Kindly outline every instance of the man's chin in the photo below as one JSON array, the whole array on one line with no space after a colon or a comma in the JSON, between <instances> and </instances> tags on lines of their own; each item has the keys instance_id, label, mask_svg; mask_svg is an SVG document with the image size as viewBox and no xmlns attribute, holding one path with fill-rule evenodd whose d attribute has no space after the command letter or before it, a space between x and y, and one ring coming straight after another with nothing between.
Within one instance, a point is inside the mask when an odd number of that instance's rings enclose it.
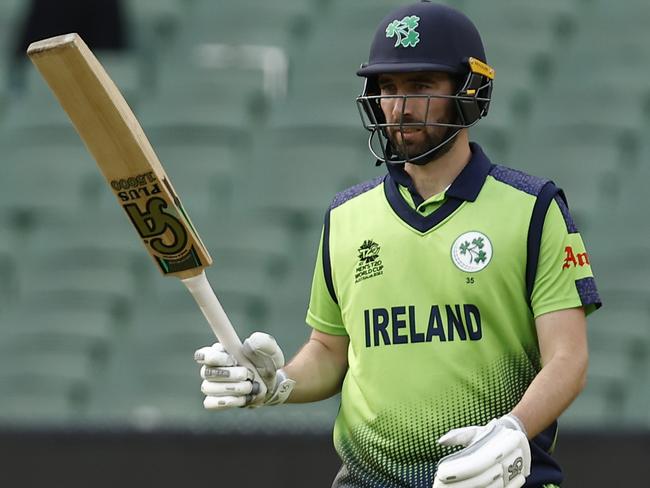
<instances>
[{"instance_id":1,"label":"man's chin","mask_svg":"<svg viewBox=\"0 0 650 488\"><path fill-rule=\"evenodd\" d=\"M440 142L433 144L432 143L426 144L408 144L393 145L396 153L400 158L406 160L414 159L418 158L424 154L433 150Z\"/></svg>"}]
</instances>

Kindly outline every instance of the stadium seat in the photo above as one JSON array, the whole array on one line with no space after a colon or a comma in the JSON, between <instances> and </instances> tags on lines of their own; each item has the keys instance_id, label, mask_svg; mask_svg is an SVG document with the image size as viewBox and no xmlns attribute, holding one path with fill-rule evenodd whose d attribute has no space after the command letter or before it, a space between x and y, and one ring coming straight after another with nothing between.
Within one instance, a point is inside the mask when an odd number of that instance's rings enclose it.
<instances>
[{"instance_id":1,"label":"stadium seat","mask_svg":"<svg viewBox=\"0 0 650 488\"><path fill-rule=\"evenodd\" d=\"M571 131L561 127L532 127L527 135L522 134L516 139L511 152L508 165L532 174L552 179L566 193L571 213L580 230L588 230L588 226L597 223L597 217L594 213L594 209L600 206L612 205L615 201L616 195L611 189L615 187L618 181L616 169L620 158L619 148L606 139L600 138L598 134L590 134L588 130L582 130L583 137L577 137L577 131Z\"/></svg>"},{"instance_id":2,"label":"stadium seat","mask_svg":"<svg viewBox=\"0 0 650 488\"><path fill-rule=\"evenodd\" d=\"M602 356L603 364L607 366L608 356L606 352L622 351L629 362L631 371L645 371L650 364L650 302L644 302L634 299L623 300L619 298L608 301L608 292L606 288L603 297L606 306L589 318L589 329L590 339L597 351L605 352Z\"/></svg>"},{"instance_id":3,"label":"stadium seat","mask_svg":"<svg viewBox=\"0 0 650 488\"><path fill-rule=\"evenodd\" d=\"M82 205L82 200L86 186L98 174L94 163L79 141L78 146L65 148L34 145L33 147L19 146L13 150L9 150L5 156L5 167L0 185L0 199L3 208L8 210L16 216L26 215L33 219L42 220L58 213L78 210ZM42 198L33 198L37 194Z\"/></svg>"},{"instance_id":4,"label":"stadium seat","mask_svg":"<svg viewBox=\"0 0 650 488\"><path fill-rule=\"evenodd\" d=\"M57 425L70 425L78 420L80 411L83 409L84 387L71 386L68 381L55 374L49 377L41 377L25 374L25 375L7 378L0 378L0 422L4 426L18 427L34 429L36 427L51 427ZM43 401L44 397L48 401Z\"/></svg>"},{"instance_id":5,"label":"stadium seat","mask_svg":"<svg viewBox=\"0 0 650 488\"><path fill-rule=\"evenodd\" d=\"M263 330L274 336L281 347L287 359L293 357L307 341L312 329L305 323L311 286L311 273L301 270L293 274L290 279L286 281L284 287L273 291L273 299L271 309L270 320L264 326Z\"/></svg>"},{"instance_id":6,"label":"stadium seat","mask_svg":"<svg viewBox=\"0 0 650 488\"><path fill-rule=\"evenodd\" d=\"M130 51L123 52L117 51L97 51L95 54L109 76L114 82L132 109L136 109L142 93L141 69L139 65L140 61L136 54Z\"/></svg>"},{"instance_id":7,"label":"stadium seat","mask_svg":"<svg viewBox=\"0 0 650 488\"><path fill-rule=\"evenodd\" d=\"M20 381L24 382L25 388L32 383L42 383L49 381L59 385L61 389L71 395L84 396L94 371L92 360L87 352L76 348L68 344L54 343L31 343L23 342L17 343L8 341L2 343L2 354L0 358L0 384L4 383L8 389L1 393L0 397L11 396L13 389L18 387ZM43 396L41 391L41 401Z\"/></svg>"},{"instance_id":8,"label":"stadium seat","mask_svg":"<svg viewBox=\"0 0 650 488\"><path fill-rule=\"evenodd\" d=\"M17 70L17 66L13 57L16 46L19 28L21 25L29 3L19 0L5 0L0 3L0 43L3 47L0 53L0 120L4 104L9 101L4 97L10 97L10 90L15 90L19 88L16 84L19 80ZM26 61L23 66L27 64Z\"/></svg>"},{"instance_id":9,"label":"stadium seat","mask_svg":"<svg viewBox=\"0 0 650 488\"><path fill-rule=\"evenodd\" d=\"M227 215L199 216L201 223L200 231L213 257L216 269L219 269L224 262L229 261L235 266L240 262L247 266L246 262L256 265L261 277L275 279L282 279L290 265L296 250L289 233L284 228L253 212L235 211Z\"/></svg>"},{"instance_id":10,"label":"stadium seat","mask_svg":"<svg viewBox=\"0 0 650 488\"><path fill-rule=\"evenodd\" d=\"M184 352L180 356L167 350L157 350L158 343L141 342L128 344L116 349L113 359L101 378L100 386L91 391L87 418L92 421L99 422L113 421L121 425L130 425L141 428L182 426L190 424L194 417L202 414L199 369L193 359L193 349Z\"/></svg>"},{"instance_id":11,"label":"stadium seat","mask_svg":"<svg viewBox=\"0 0 650 488\"><path fill-rule=\"evenodd\" d=\"M136 261L145 261L143 253L144 249L126 213L118 207L117 202L113 201L109 208L103 209L97 208L93 205L87 205L69 213L61 213L41 223L33 229L25 244L25 250L31 253L38 254L53 252L78 251L82 250L92 257L92 252L97 252L95 262L101 266L102 257L111 255L111 261L121 261L126 268L132 266L134 273L140 271ZM102 181L102 190L110 193L107 184ZM116 200L113 194L107 196Z\"/></svg>"},{"instance_id":12,"label":"stadium seat","mask_svg":"<svg viewBox=\"0 0 650 488\"><path fill-rule=\"evenodd\" d=\"M194 2L188 16L188 21L182 30L179 41L179 47L186 50L203 43L219 43L233 45L239 44L276 46L288 50L292 49L294 41L306 35L309 29L309 15L311 11L308 4L303 2L275 2L271 4L247 1L234 3L230 2L216 2L201 0ZM252 10L256 12L255 16L249 15Z\"/></svg>"},{"instance_id":13,"label":"stadium seat","mask_svg":"<svg viewBox=\"0 0 650 488\"><path fill-rule=\"evenodd\" d=\"M250 180L252 191L259 197L253 202L249 203L290 226L295 226L300 229L312 220L320 222L328 206L336 192L341 191L357 182L354 175L355 165L359 165L368 160L367 156L361 159L359 148L354 147L336 146L330 147L318 145L277 148L275 152L271 153L275 164L273 168L273 179L270 183L267 175L257 175Z\"/></svg>"},{"instance_id":14,"label":"stadium seat","mask_svg":"<svg viewBox=\"0 0 650 488\"><path fill-rule=\"evenodd\" d=\"M230 100L226 99L212 100L196 99L189 97L184 99L178 98L172 98L160 100L146 100L141 106L138 116L143 127L152 128L169 128L175 131L186 130L192 132L198 131L208 134L208 137L217 139L227 137L236 137L239 132L247 126L250 120L250 115L245 107L237 100Z\"/></svg>"},{"instance_id":15,"label":"stadium seat","mask_svg":"<svg viewBox=\"0 0 650 488\"><path fill-rule=\"evenodd\" d=\"M13 97L7 108L3 121L2 132L3 144L23 146L40 145L79 145L79 137L64 111L63 111L53 95L33 96L31 93Z\"/></svg>"},{"instance_id":16,"label":"stadium seat","mask_svg":"<svg viewBox=\"0 0 650 488\"><path fill-rule=\"evenodd\" d=\"M15 298L16 290L16 269L15 256L17 255L16 248L16 243L11 234L11 229L7 224L0 226L0 310L4 310L11 300Z\"/></svg>"},{"instance_id":17,"label":"stadium seat","mask_svg":"<svg viewBox=\"0 0 650 488\"><path fill-rule=\"evenodd\" d=\"M620 91L628 92L632 97L642 95L648 88L643 79L644 72L642 59L647 59L650 54L650 47L637 40L619 40L615 38L601 46L596 52L593 48L593 37L586 34L577 39L575 45L559 56L557 71L552 83L554 89L560 90L573 86L580 86L586 76L602 85L601 96L604 98L609 96L609 89L613 92ZM621 72L625 72L625 76L621 76Z\"/></svg>"},{"instance_id":18,"label":"stadium seat","mask_svg":"<svg viewBox=\"0 0 650 488\"><path fill-rule=\"evenodd\" d=\"M50 350L65 350L69 347L75 351L86 352L91 359L101 360L107 353L111 343L117 335L117 328L114 323L114 319L107 311L97 308L42 307L36 307L34 303L20 301L15 303L2 315L0 331L3 342L11 344L19 351L25 349L34 350L40 348Z\"/></svg>"},{"instance_id":19,"label":"stadium seat","mask_svg":"<svg viewBox=\"0 0 650 488\"><path fill-rule=\"evenodd\" d=\"M107 299L112 299L116 301L128 301L132 295L137 281L132 270L133 265L129 262L125 262L122 255L109 251L102 251L96 248L84 248L72 246L66 249L52 251L44 249L30 253L30 260L20 263L18 270L18 276L20 293L44 292L66 290L72 293L79 292L91 292L106 295Z\"/></svg>"},{"instance_id":20,"label":"stadium seat","mask_svg":"<svg viewBox=\"0 0 650 488\"><path fill-rule=\"evenodd\" d=\"M635 375L634 381L630 381L626 394L626 401L624 409L624 416L625 424L635 429L647 429L650 425L650 369L638 372L641 374Z\"/></svg>"},{"instance_id":21,"label":"stadium seat","mask_svg":"<svg viewBox=\"0 0 650 488\"><path fill-rule=\"evenodd\" d=\"M531 124L544 127L583 127L604 132L618 132L629 131L633 133L643 125L644 119L643 107L638 100L618 90L616 86L608 86L596 80L588 85L573 85L563 87L545 94L543 109L535 111Z\"/></svg>"},{"instance_id":22,"label":"stadium seat","mask_svg":"<svg viewBox=\"0 0 650 488\"><path fill-rule=\"evenodd\" d=\"M253 106L264 94L265 84L264 70L255 67L221 64L216 60L212 59L211 51L196 48L189 52L183 53L183 57L166 60L161 63L158 76L160 80L152 88L150 95L161 97L161 101L176 98L185 99L198 98L210 103L229 102L235 102L239 104L247 111L253 112L262 108Z\"/></svg>"},{"instance_id":23,"label":"stadium seat","mask_svg":"<svg viewBox=\"0 0 650 488\"><path fill-rule=\"evenodd\" d=\"M604 392L592 389L588 386L562 415L559 419L559 424L561 429L591 428L606 429L610 427L619 425L621 420L621 407L612 401L612 396L608 395Z\"/></svg>"},{"instance_id":24,"label":"stadium seat","mask_svg":"<svg viewBox=\"0 0 650 488\"><path fill-rule=\"evenodd\" d=\"M214 211L219 208L229 208L231 204L234 181L234 174L236 165L245 165L242 154L235 149L232 145L206 141L184 142L171 140L164 140L155 129L152 133L152 144L155 148L156 153L188 213L192 216L197 213ZM113 205L112 201L106 204Z\"/></svg>"},{"instance_id":25,"label":"stadium seat","mask_svg":"<svg viewBox=\"0 0 650 488\"><path fill-rule=\"evenodd\" d=\"M273 285L257 268L253 270L247 269L245 265L225 262L217 269L211 269L206 273L219 300L227 314L232 315L232 320L244 324L254 324L267 319L269 311L269 295L268 291ZM177 279L168 278L155 281L155 294L144 297L139 305L155 314L177 316L174 308L202 324L204 319L191 295ZM172 319L160 319L167 323L172 323Z\"/></svg>"},{"instance_id":26,"label":"stadium seat","mask_svg":"<svg viewBox=\"0 0 650 488\"><path fill-rule=\"evenodd\" d=\"M6 0L0 3L0 24L3 28L2 30L3 38L2 36L3 45L8 45L13 39L13 35L15 35L15 26L19 24L19 21L25 10L25 2L20 0Z\"/></svg>"},{"instance_id":27,"label":"stadium seat","mask_svg":"<svg viewBox=\"0 0 650 488\"><path fill-rule=\"evenodd\" d=\"M615 33L624 36L632 33L636 38L641 38L648 35L646 30L637 28L645 25L645 21L650 13L650 9L647 3L642 0L632 0L625 2L625 6L617 7L606 0L593 0L591 12L591 25L601 28L603 33Z\"/></svg>"},{"instance_id":28,"label":"stadium seat","mask_svg":"<svg viewBox=\"0 0 650 488\"><path fill-rule=\"evenodd\" d=\"M127 13L127 17L138 42L143 43L149 42L156 43L161 47L172 42L177 34L185 14L185 2L178 0L128 0L125 4Z\"/></svg>"},{"instance_id":29,"label":"stadium seat","mask_svg":"<svg viewBox=\"0 0 650 488\"><path fill-rule=\"evenodd\" d=\"M474 21L482 35L490 37L490 33L508 33L509 37L520 39L523 43L548 36L552 39L557 36L561 36L568 30L573 29L579 9L575 3L558 0L539 2L512 3L505 0L487 3L476 0L466 0L462 10Z\"/></svg>"}]
</instances>

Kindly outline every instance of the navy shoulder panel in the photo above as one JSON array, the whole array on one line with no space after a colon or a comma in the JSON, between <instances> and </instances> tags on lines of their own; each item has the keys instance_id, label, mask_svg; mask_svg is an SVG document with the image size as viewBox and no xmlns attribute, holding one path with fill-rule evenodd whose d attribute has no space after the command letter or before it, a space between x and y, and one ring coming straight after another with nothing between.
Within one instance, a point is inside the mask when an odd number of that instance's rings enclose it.
<instances>
[{"instance_id":1,"label":"navy shoulder panel","mask_svg":"<svg viewBox=\"0 0 650 488\"><path fill-rule=\"evenodd\" d=\"M358 184L339 193L335 196L329 208L331 210L364 193L376 187L382 183L385 178L385 175L381 175L371 180Z\"/></svg>"},{"instance_id":2,"label":"navy shoulder panel","mask_svg":"<svg viewBox=\"0 0 650 488\"><path fill-rule=\"evenodd\" d=\"M519 190L534 196L539 196L542 189L550 180L545 178L538 177L530 175L521 171L510 168L504 166L494 165L490 175L496 179ZM559 189L553 197L560 209L565 221L569 233L579 232L569 211L566 197L563 191Z\"/></svg>"},{"instance_id":3,"label":"navy shoulder panel","mask_svg":"<svg viewBox=\"0 0 650 488\"><path fill-rule=\"evenodd\" d=\"M538 196L542 188L549 180L544 178L533 176L518 170L495 164L489 174L497 180L524 192L534 196Z\"/></svg>"}]
</instances>

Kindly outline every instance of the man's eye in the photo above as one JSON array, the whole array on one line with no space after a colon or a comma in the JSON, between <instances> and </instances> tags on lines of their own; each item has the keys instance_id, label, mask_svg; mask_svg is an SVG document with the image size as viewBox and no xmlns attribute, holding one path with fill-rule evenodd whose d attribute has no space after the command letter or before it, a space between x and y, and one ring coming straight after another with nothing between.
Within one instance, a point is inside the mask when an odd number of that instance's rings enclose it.
<instances>
[{"instance_id":1,"label":"man's eye","mask_svg":"<svg viewBox=\"0 0 650 488\"><path fill-rule=\"evenodd\" d=\"M416 83L415 86L416 89L420 91L422 91L431 89L431 85L426 83Z\"/></svg>"}]
</instances>

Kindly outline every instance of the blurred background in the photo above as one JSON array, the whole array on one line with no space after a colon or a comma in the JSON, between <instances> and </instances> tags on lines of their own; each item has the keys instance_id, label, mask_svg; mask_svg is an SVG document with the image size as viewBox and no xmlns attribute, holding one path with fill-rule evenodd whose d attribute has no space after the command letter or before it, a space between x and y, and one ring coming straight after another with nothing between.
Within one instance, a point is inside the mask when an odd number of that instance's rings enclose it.
<instances>
[{"instance_id":1,"label":"blurred background","mask_svg":"<svg viewBox=\"0 0 650 488\"><path fill-rule=\"evenodd\" d=\"M193 350L214 340L193 300L176 279L161 279L65 114L24 54L28 42L73 31L80 32L127 98L216 262L207 272L225 308L243 338L257 329L272 333L290 358L310 335L304 320L323 215L335 192L386 171L374 165L354 100L363 87L354 70L365 60L376 25L394 7L408 2L393 0L57 0L0 0L0 147L3 168L0 189L0 455L14 456L13 472L25 487L35 485L44 471L20 469L36 459L67 473L67 487L100 468L107 486L119 472L95 464L102 455L123 468L148 465L159 486L178 486L170 473L193 460L201 465L220 459L234 469L245 459L263 457L272 471L287 453L297 464L276 477L277 486L302 486L300 472L310 472L313 486L329 486L338 465L329 437L338 406L337 398L317 404L209 414L203 411ZM497 71L490 115L469 132L493 161L554 180L567 194L571 211L586 243L604 307L589 319L591 360L588 387L561 420L559 458L565 459L572 486L601 486L609 474L598 472L598 452L630 460L637 451L650 454L650 274L647 188L650 175L650 84L650 2L646 0L489 0L447 0L472 18L482 34L489 62Z\"/></svg>"}]
</instances>

